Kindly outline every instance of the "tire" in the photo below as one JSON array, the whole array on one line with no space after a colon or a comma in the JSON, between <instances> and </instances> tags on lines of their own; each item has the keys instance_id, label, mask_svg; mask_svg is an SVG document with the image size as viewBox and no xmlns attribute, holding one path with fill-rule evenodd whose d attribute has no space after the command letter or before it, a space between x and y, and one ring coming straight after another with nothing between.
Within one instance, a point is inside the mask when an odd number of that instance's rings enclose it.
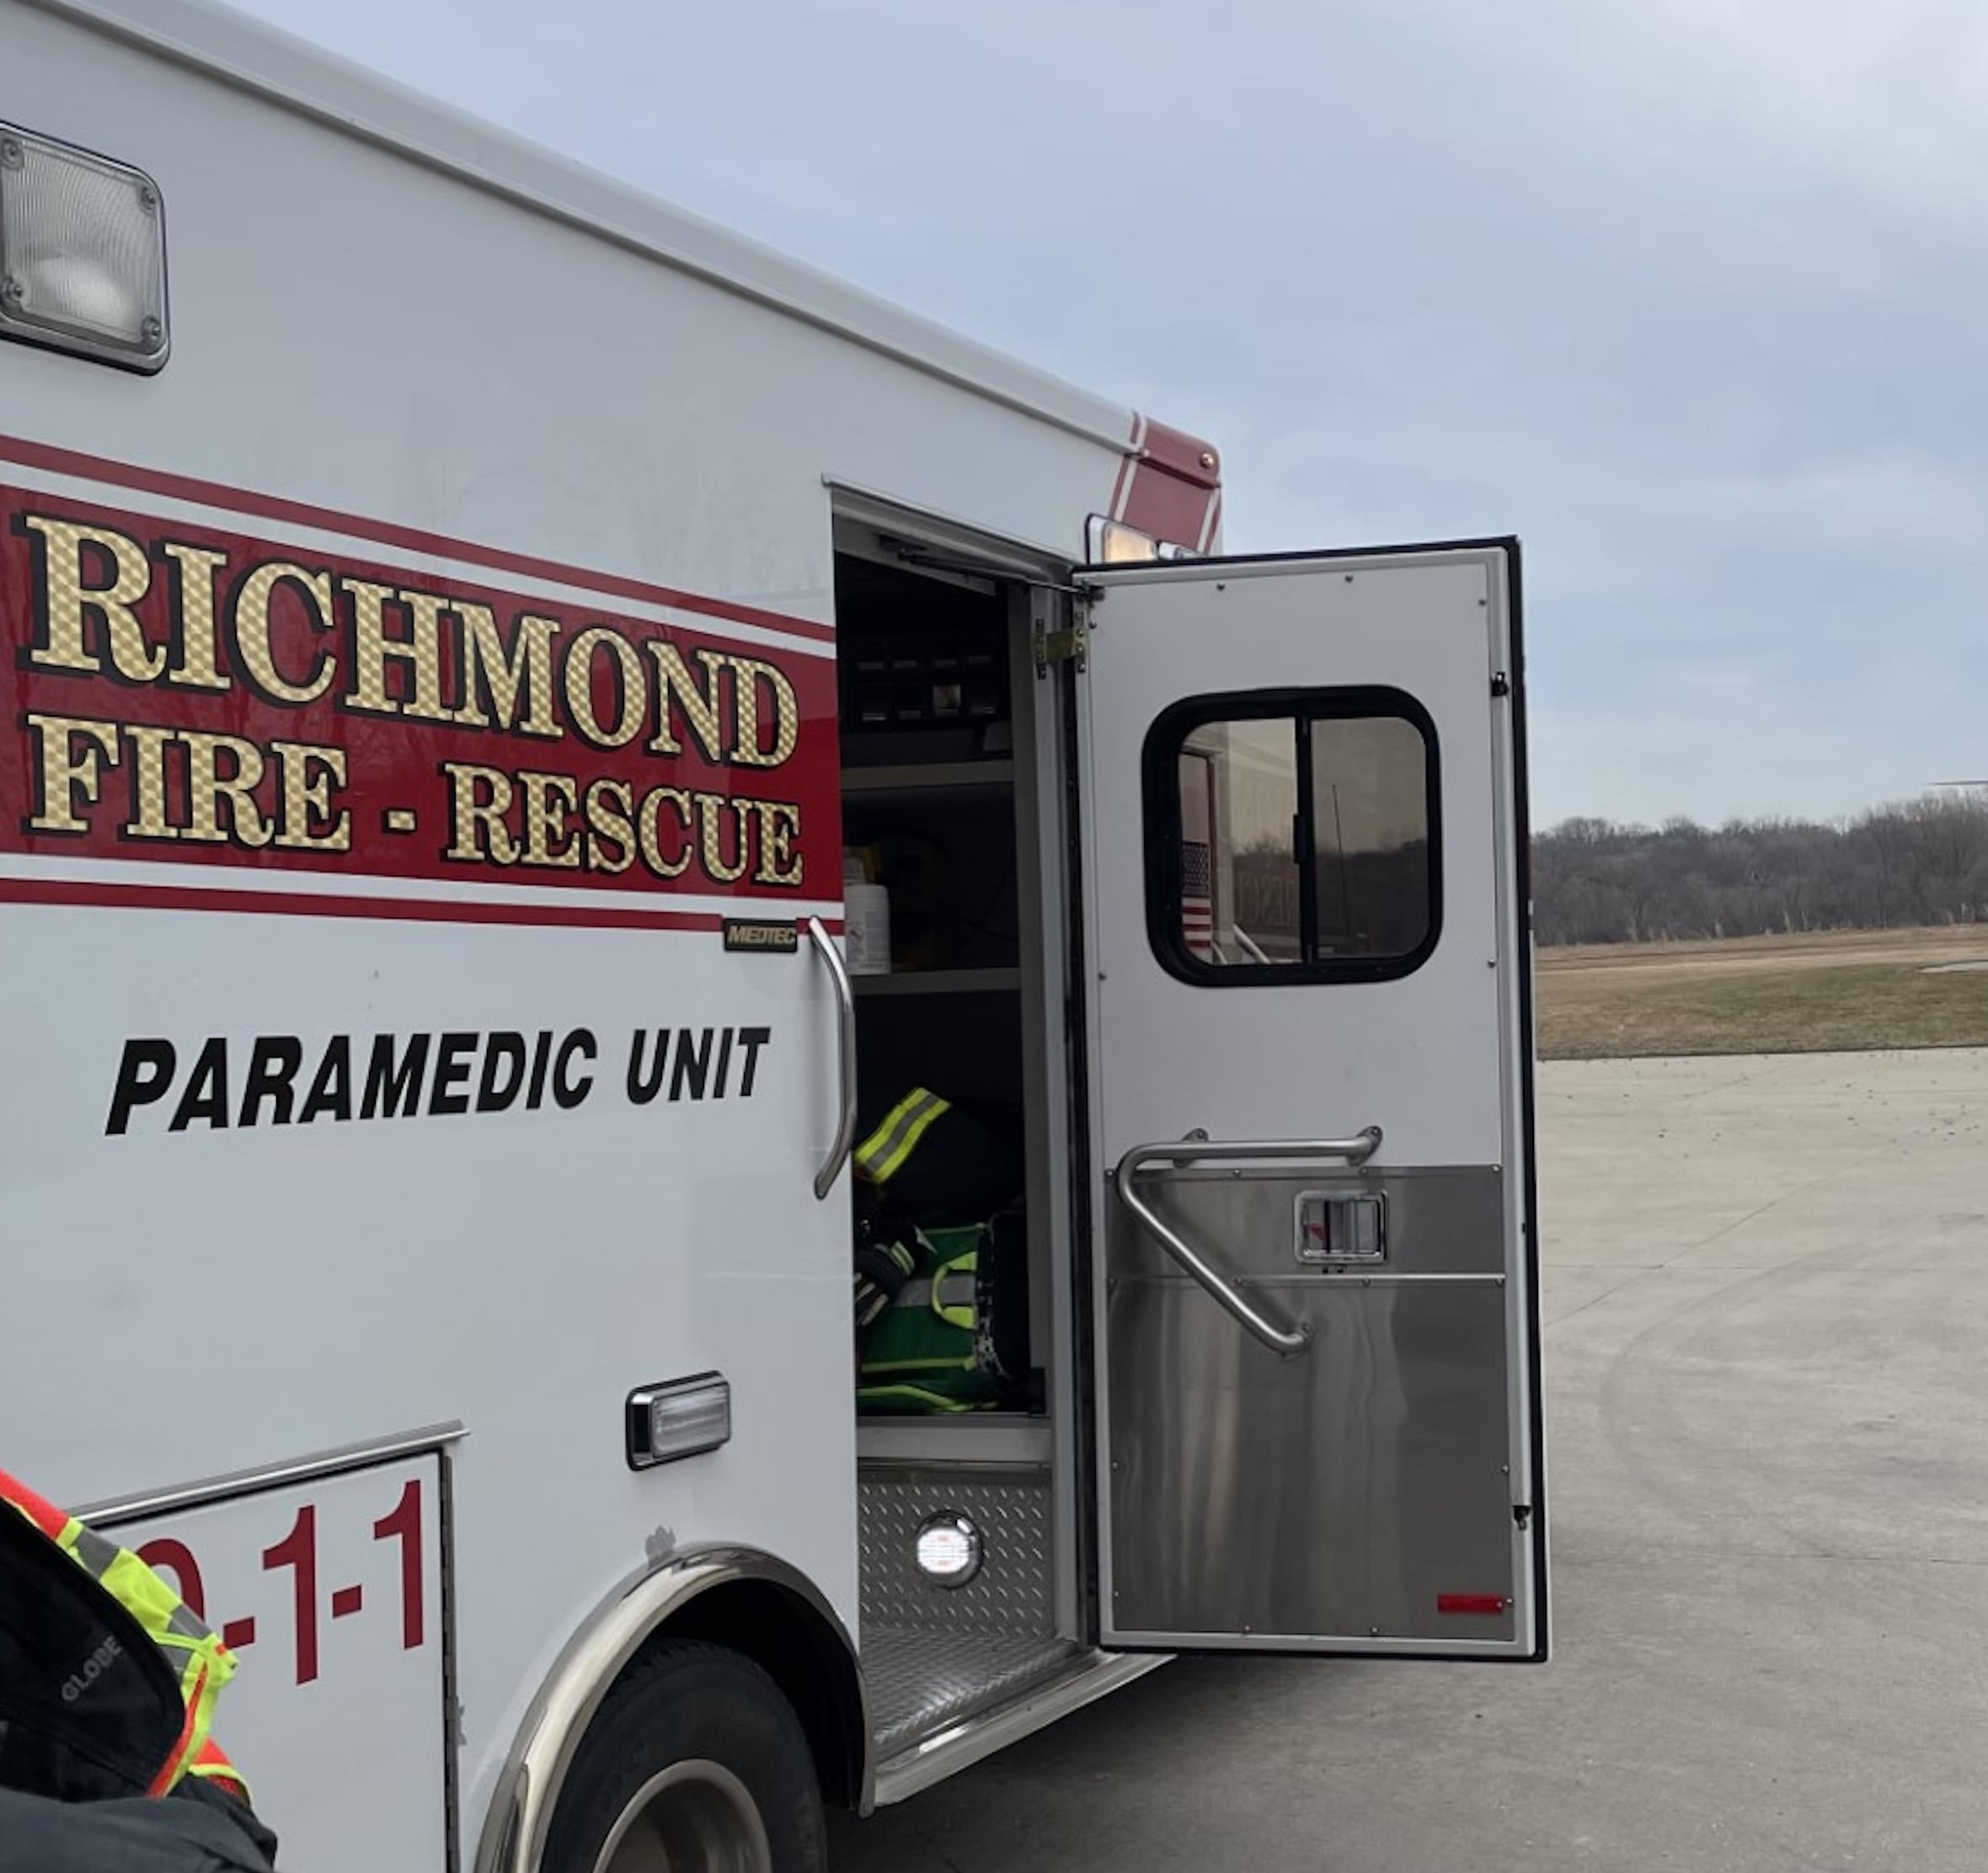
<instances>
[{"instance_id":1,"label":"tire","mask_svg":"<svg viewBox=\"0 0 1988 1873\"><path fill-rule=\"evenodd\" d=\"M737 1653L701 1642L665 1643L630 1668L602 1704L575 1758L555 1809L544 1864L546 1873L827 1873L822 1806L813 1757L793 1710L767 1672Z\"/></svg>"}]
</instances>

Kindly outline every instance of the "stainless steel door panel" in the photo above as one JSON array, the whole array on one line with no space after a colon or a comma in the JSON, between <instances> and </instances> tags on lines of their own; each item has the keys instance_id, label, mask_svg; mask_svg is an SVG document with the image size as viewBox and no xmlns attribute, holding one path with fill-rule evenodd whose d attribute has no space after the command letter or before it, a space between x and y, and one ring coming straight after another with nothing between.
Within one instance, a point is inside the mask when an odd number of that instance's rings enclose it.
<instances>
[{"instance_id":1,"label":"stainless steel door panel","mask_svg":"<svg viewBox=\"0 0 1988 1873\"><path fill-rule=\"evenodd\" d=\"M1319 1178L1315 1173L1189 1175L1154 1180L1153 1205L1235 1281L1274 1294L1279 1315L1312 1330L1305 1354L1283 1360L1243 1334L1120 1208L1112 1216L1106 1317L1113 1563L1103 1622L1107 1644L1279 1635L1305 1644L1511 1643L1520 1530L1512 1504L1500 1172L1439 1171ZM1296 1198L1318 1187L1376 1189L1389 1202L1389 1265L1335 1273L1301 1265L1296 1252ZM1499 1613L1441 1610L1451 1606L1503 1603Z\"/></svg>"},{"instance_id":2,"label":"stainless steel door panel","mask_svg":"<svg viewBox=\"0 0 1988 1873\"><path fill-rule=\"evenodd\" d=\"M1284 1362L1242 1335L1189 1279L1131 1278L1114 1288L1108 1308L1113 1371L1110 1497L1116 1539L1105 1641L1138 1644L1141 1635L1282 1634L1299 1639L1510 1641L1516 1531L1510 1496L1500 1289L1491 1285L1317 1286L1295 1305L1315 1330L1312 1351ZM1493 1618L1440 1614L1441 1595L1497 1596L1508 1609Z\"/></svg>"}]
</instances>

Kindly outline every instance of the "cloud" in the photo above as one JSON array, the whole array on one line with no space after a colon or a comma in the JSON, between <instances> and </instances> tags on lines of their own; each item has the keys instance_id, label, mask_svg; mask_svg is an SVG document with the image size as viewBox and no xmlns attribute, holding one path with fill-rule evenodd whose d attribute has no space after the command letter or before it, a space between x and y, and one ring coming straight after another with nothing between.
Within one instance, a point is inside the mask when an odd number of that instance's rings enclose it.
<instances>
[{"instance_id":1,"label":"cloud","mask_svg":"<svg viewBox=\"0 0 1988 1873\"><path fill-rule=\"evenodd\" d=\"M251 0L265 16L1224 446L1231 545L1261 550L1513 531L1526 541L1539 801L1543 813L1827 812L1914 791L1937 770L1988 771L1974 698L1988 679L1978 595L1988 587L1988 13L1974 0L1233 0L1218 10L1191 0L763 0L753 6L659 8L641 0Z\"/></svg>"},{"instance_id":2,"label":"cloud","mask_svg":"<svg viewBox=\"0 0 1988 1873\"><path fill-rule=\"evenodd\" d=\"M1842 818L1889 799L1914 797L1940 781L1988 772L1979 737L1958 723L1928 716L1926 705L1940 679L1903 666L1871 683L1843 678L1807 690L1792 682L1785 664L1713 659L1674 664L1606 699L1544 702L1535 708L1534 792L1537 820L1545 825L1576 814L1653 822L1678 813L1714 824L1733 817ZM1914 758L1900 761L1890 751L1895 739L1914 746ZM1988 659L1976 658L1970 675L1988 676Z\"/></svg>"},{"instance_id":3,"label":"cloud","mask_svg":"<svg viewBox=\"0 0 1988 1873\"><path fill-rule=\"evenodd\" d=\"M1812 462L1781 474L1713 477L1700 483L1699 496L1709 517L1775 536L1784 542L1820 542L1924 553L1976 557L1988 546L1988 472L1898 452L1868 457Z\"/></svg>"}]
</instances>

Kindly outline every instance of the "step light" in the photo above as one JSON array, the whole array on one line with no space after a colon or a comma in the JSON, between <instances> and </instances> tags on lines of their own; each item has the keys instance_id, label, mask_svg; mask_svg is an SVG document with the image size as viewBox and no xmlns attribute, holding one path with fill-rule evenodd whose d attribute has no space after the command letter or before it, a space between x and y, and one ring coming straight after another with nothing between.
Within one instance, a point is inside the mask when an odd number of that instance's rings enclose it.
<instances>
[{"instance_id":1,"label":"step light","mask_svg":"<svg viewBox=\"0 0 1988 1873\"><path fill-rule=\"evenodd\" d=\"M142 172L0 121L0 334L151 374L164 366L168 349L163 198L154 182Z\"/></svg>"},{"instance_id":2,"label":"step light","mask_svg":"<svg viewBox=\"0 0 1988 1873\"><path fill-rule=\"evenodd\" d=\"M916 1541L916 1562L921 1572L934 1584L949 1589L965 1587L981 1572L983 1558L982 1533L969 1516L949 1511L929 1517L918 1529Z\"/></svg>"}]
</instances>

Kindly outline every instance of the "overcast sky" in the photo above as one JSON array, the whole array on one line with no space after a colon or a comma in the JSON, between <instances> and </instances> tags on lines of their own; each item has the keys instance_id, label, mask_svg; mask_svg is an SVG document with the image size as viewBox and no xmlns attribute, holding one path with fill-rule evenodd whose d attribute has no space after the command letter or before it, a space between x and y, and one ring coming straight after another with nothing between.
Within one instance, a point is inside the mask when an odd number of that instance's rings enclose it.
<instances>
[{"instance_id":1,"label":"overcast sky","mask_svg":"<svg viewBox=\"0 0 1988 1873\"><path fill-rule=\"evenodd\" d=\"M1526 543L1537 817L1838 814L1988 771L1988 8L1968 0L248 0L251 11L1222 446L1230 550L1271 550L1515 531Z\"/></svg>"}]
</instances>

